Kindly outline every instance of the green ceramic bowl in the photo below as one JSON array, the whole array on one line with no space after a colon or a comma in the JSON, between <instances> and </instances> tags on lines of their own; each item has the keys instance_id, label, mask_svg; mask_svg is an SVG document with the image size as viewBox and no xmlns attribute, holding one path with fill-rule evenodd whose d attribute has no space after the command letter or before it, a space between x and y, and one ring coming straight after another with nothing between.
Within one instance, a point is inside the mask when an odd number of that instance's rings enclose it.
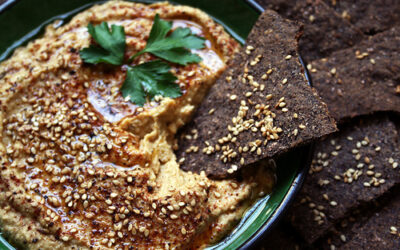
<instances>
[{"instance_id":1,"label":"green ceramic bowl","mask_svg":"<svg viewBox=\"0 0 400 250\"><path fill-rule=\"evenodd\" d=\"M224 240L208 249L246 249L260 242L261 238L267 234L282 214L299 189L309 166L311 147L307 146L295 150L277 159L277 184L271 194L259 200L249 209L235 228ZM57 19L67 22L72 15L102 1L90 0L9 0L0 7L0 62L10 56L14 49L41 35L44 27L48 24ZM174 0L173 3L188 5L199 8L206 12L218 22L223 25L228 32L241 43L243 43L262 10L258 4L251 0ZM0 236L0 250L15 249L5 239ZM139 2L151 3L155 0L135 0Z\"/></svg>"}]
</instances>

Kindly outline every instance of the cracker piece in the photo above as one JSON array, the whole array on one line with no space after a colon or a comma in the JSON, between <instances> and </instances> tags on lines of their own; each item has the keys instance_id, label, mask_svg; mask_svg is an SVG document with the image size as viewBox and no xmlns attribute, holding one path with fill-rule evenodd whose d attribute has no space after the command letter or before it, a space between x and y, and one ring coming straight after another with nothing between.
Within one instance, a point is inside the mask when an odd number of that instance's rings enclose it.
<instances>
[{"instance_id":1,"label":"cracker piece","mask_svg":"<svg viewBox=\"0 0 400 250\"><path fill-rule=\"evenodd\" d=\"M233 61L232 65L217 81L195 114L193 122L184 128L179 139L177 156L181 163L182 169L195 172L205 171L208 176L219 178L223 178L233 174L243 166L255 163L260 160L278 155L336 130L335 121L328 115L326 106L320 99L314 90L308 84L297 53L297 45L300 34L299 26L283 18L273 10L268 10L263 13L253 29L245 45Z\"/></svg>"}]
</instances>

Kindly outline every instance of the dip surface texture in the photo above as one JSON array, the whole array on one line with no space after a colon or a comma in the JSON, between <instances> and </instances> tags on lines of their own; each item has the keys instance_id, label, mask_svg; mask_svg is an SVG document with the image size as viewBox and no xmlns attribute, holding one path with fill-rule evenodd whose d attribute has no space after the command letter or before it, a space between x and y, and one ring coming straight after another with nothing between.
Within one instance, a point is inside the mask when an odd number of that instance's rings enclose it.
<instances>
[{"instance_id":1,"label":"dip surface texture","mask_svg":"<svg viewBox=\"0 0 400 250\"><path fill-rule=\"evenodd\" d=\"M183 6L173 6L166 3L147 5L117 1L112 1L105 4L93 7L77 15L67 24L57 28L53 25L48 26L44 36L17 50L12 57L0 65L0 226L7 236L24 248L37 249L126 249L193 248L204 247L222 238L232 227L256 198L269 192L274 184L274 176L269 164L263 164L240 174L240 178L215 181L202 174L181 171L173 149L177 148L175 136L178 129L190 120L192 112L201 101L209 88L226 67L229 60L240 46L217 24L204 13L196 9ZM89 22L96 25L104 21L124 26L127 37L126 59L144 48L156 13L162 18L173 22L173 27L188 27L196 34L206 38L206 48L195 52L203 58L202 63L185 66L171 65L183 92L180 98L158 98L139 107L123 98L119 90L125 78L124 67L110 67L106 65L89 65L82 62L78 52L92 42L86 28ZM151 60L153 56L145 54L135 60L132 65Z\"/></svg>"}]
</instances>

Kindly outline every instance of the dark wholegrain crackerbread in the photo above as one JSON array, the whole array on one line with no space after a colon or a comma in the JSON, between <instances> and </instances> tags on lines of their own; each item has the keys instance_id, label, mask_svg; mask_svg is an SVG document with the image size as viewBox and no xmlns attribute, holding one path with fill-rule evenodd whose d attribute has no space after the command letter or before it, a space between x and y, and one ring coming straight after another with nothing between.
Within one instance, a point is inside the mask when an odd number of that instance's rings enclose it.
<instances>
[{"instance_id":1,"label":"dark wholegrain crackerbread","mask_svg":"<svg viewBox=\"0 0 400 250\"><path fill-rule=\"evenodd\" d=\"M361 204L371 202L386 192L400 181L399 165L400 153L398 146L398 135L395 125L386 117L365 117L344 125L341 130L316 144L316 150L309 174L303 188L290 212L290 218L293 225L308 243L312 243L331 229L333 225L348 215Z\"/></svg>"},{"instance_id":2,"label":"dark wholegrain crackerbread","mask_svg":"<svg viewBox=\"0 0 400 250\"><path fill-rule=\"evenodd\" d=\"M379 248L380 249L398 249L400 245L400 186L396 186L387 193L376 200L372 203L353 211L352 215L343 220L336 225L335 229L326 236L316 242L315 246L320 246L320 249L328 250L333 248L338 249L363 249L370 250Z\"/></svg>"},{"instance_id":3,"label":"dark wholegrain crackerbread","mask_svg":"<svg viewBox=\"0 0 400 250\"><path fill-rule=\"evenodd\" d=\"M335 121L328 115L326 106L306 81L303 68L299 61L297 50L298 38L300 34L299 26L285 19L272 10L267 10L260 17L247 40L247 44L235 58L230 68L220 77L196 112L193 122L184 128L180 136L177 156L180 160L182 169L196 172L205 171L208 176L220 178L230 175L243 166L286 152L290 149L330 133L336 130Z\"/></svg>"},{"instance_id":4,"label":"dark wholegrain crackerbread","mask_svg":"<svg viewBox=\"0 0 400 250\"><path fill-rule=\"evenodd\" d=\"M306 249L306 245L304 243L299 237L290 224L282 221L269 233L267 233L259 245L255 245L252 249L270 250L289 250L302 249Z\"/></svg>"},{"instance_id":5,"label":"dark wholegrain crackerbread","mask_svg":"<svg viewBox=\"0 0 400 250\"><path fill-rule=\"evenodd\" d=\"M399 249L400 245L400 195L397 195L384 207L373 215L366 223L361 226L357 224L354 225L351 230L353 235L354 235L350 241L340 248L343 249Z\"/></svg>"},{"instance_id":6,"label":"dark wholegrain crackerbread","mask_svg":"<svg viewBox=\"0 0 400 250\"><path fill-rule=\"evenodd\" d=\"M361 31L349 22L337 14L335 11L322 1L296 0L259 0L260 4L265 8L274 9L280 14L287 18L304 23L304 33L299 42L299 50L301 55L305 60L307 62L328 56L334 51L350 47L362 40L365 37Z\"/></svg>"},{"instance_id":7,"label":"dark wholegrain crackerbread","mask_svg":"<svg viewBox=\"0 0 400 250\"><path fill-rule=\"evenodd\" d=\"M324 0L326 3L337 11L339 15L348 20L353 24L360 29L366 34L370 35L381 32L390 28L400 23L400 4L398 0L376 0L372 1L368 0L356 0L358 1L350 0Z\"/></svg>"},{"instance_id":8,"label":"dark wholegrain crackerbread","mask_svg":"<svg viewBox=\"0 0 400 250\"><path fill-rule=\"evenodd\" d=\"M328 250L333 248L338 249L349 249L349 246L354 247L350 249L376 249L376 247L383 247L383 249L396 249L395 245L399 245L400 239L398 229L400 225L399 213L392 209L393 206L397 207L399 206L398 201L400 197L400 186L396 185L387 192L376 199L372 202L366 203L351 211L350 215L336 223L335 226L329 233L322 237L313 244L315 246L319 246L319 249ZM388 215L387 211L393 211L393 214Z\"/></svg>"},{"instance_id":9,"label":"dark wholegrain crackerbread","mask_svg":"<svg viewBox=\"0 0 400 250\"><path fill-rule=\"evenodd\" d=\"M400 45L400 28L396 27L378 34L370 38L351 48L333 53L329 58L319 60L312 62L309 68L311 72L314 86L327 104L330 111L335 118L339 120L365 114L369 114L376 111L395 111L400 112L400 53L399 49Z\"/></svg>"}]
</instances>

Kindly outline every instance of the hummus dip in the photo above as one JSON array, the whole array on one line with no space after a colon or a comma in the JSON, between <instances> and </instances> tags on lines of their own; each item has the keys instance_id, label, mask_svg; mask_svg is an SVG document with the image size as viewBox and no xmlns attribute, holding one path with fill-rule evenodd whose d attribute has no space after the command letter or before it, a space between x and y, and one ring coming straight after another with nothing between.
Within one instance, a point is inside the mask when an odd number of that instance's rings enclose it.
<instances>
[{"instance_id":1,"label":"hummus dip","mask_svg":"<svg viewBox=\"0 0 400 250\"><path fill-rule=\"evenodd\" d=\"M177 130L190 120L190 116L214 81L227 66L229 60L239 47L238 43L227 34L222 27L198 9L161 3L149 5L118 1L111 1L101 5L95 6L75 16L69 23L57 28L57 23L48 26L43 37L31 42L25 47L17 49L12 57L0 65L0 218L1 228L8 238L23 248L34 249L176 249L203 248L221 239L235 224L256 198L270 192L275 181L269 162L239 173L237 179L217 180L208 179L205 175L182 171L174 151L178 147L175 137ZM194 52L202 57L202 63L185 66L171 65L184 95L175 99L158 97L140 107L124 99L119 90L124 80L125 74L123 67L111 68L106 65L88 65L83 63L78 51L89 46L91 40L86 28L89 23L98 24L104 21L124 26L127 38L126 59L144 48L156 13L162 18L173 22L173 27L188 27L196 34L206 39L206 48ZM150 61L150 56L145 54L132 63Z\"/></svg>"}]
</instances>

